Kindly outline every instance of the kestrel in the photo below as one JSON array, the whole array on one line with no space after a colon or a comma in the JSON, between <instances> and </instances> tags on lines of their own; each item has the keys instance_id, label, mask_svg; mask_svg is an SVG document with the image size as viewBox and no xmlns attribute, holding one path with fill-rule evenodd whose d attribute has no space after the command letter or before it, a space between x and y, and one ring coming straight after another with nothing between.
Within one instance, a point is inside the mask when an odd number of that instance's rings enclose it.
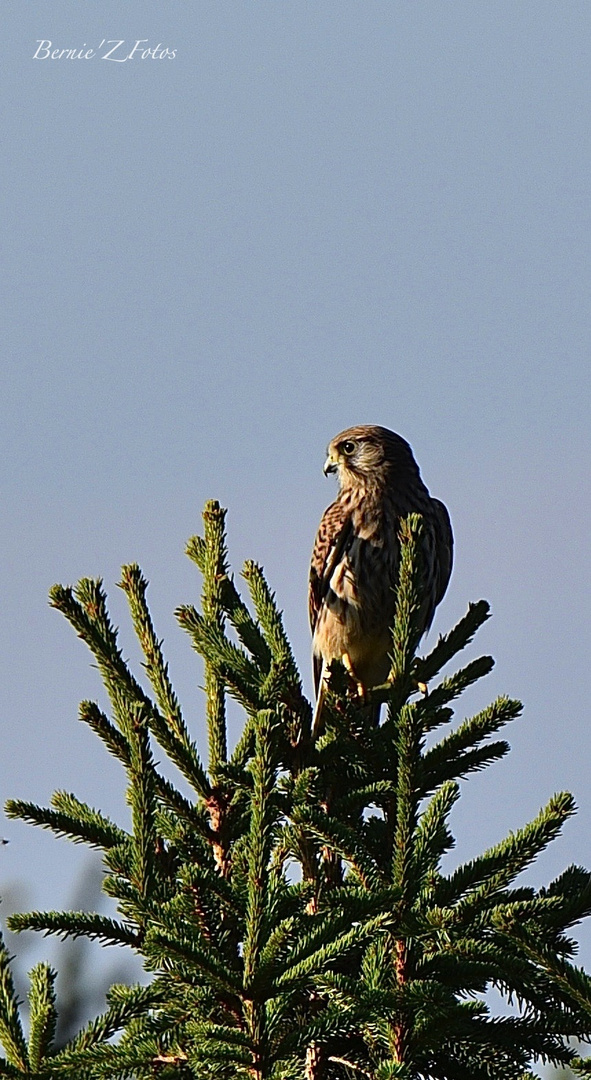
<instances>
[{"instance_id":1,"label":"kestrel","mask_svg":"<svg viewBox=\"0 0 591 1080\"><path fill-rule=\"evenodd\" d=\"M309 587L309 610L313 641L314 678L317 698L312 731L319 728L328 667L335 658L342 662L356 683L362 697L366 688L385 682L390 668L391 628L394 617L400 553L398 534L400 519L413 511L423 516L424 602L421 621L423 633L429 629L437 606L446 590L452 570L453 536L448 512L443 503L429 495L408 442L394 432L379 426L367 425L345 429L329 443L324 474L337 473L340 491L321 519L312 554Z\"/></svg>"}]
</instances>

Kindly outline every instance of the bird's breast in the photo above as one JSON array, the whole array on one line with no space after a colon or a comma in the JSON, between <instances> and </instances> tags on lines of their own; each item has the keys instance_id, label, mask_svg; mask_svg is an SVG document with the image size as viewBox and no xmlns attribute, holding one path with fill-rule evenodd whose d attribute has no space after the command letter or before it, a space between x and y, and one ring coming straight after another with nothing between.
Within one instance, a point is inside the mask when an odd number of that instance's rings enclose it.
<instances>
[{"instance_id":1,"label":"bird's breast","mask_svg":"<svg viewBox=\"0 0 591 1080\"><path fill-rule=\"evenodd\" d=\"M343 631L353 635L362 634L366 635L389 626L394 612L397 560L392 560L387 546L364 538L355 533L351 538L339 561L332 571L323 605L323 611L343 626Z\"/></svg>"}]
</instances>

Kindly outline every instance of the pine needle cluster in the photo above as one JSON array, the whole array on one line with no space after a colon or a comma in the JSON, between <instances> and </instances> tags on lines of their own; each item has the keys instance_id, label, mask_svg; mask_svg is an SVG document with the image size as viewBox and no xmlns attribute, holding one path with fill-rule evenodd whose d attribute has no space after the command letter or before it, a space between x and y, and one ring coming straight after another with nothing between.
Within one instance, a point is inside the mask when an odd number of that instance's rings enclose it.
<instances>
[{"instance_id":1,"label":"pine needle cluster","mask_svg":"<svg viewBox=\"0 0 591 1080\"><path fill-rule=\"evenodd\" d=\"M105 893L116 901L117 917L81 912L30 912L12 916L11 929L90 938L136 951L152 978L148 986L112 986L105 1011L64 1047L56 1048L55 972L41 963L30 973L30 1019L26 1036L4 946L0 951L0 1077L52 1078L197 1080L526 1080L536 1062L553 1062L591 1076L591 1061L576 1057L572 1042L591 1036L591 978L572 962L576 947L569 930L591 912L591 874L573 865L545 889L519 885L517 878L557 835L575 808L569 793L556 795L535 819L483 854L446 874L444 859L454 844L449 822L462 779L499 761L510 749L497 733L520 715L521 703L504 697L454 727L452 702L492 669L491 657L479 657L445 677L441 673L467 647L490 613L485 601L470 605L465 616L426 656L418 655L422 582L419 516L410 516L401 529L402 558L389 680L360 703L340 665L333 665L319 738L311 738L312 711L272 592L259 566L249 561L242 570L250 601L246 605L230 572L225 542L225 511L212 501L205 507L203 536L193 536L186 550L204 577L201 607L183 606L176 615L205 664L205 700L209 753L206 765L182 714L146 601L147 582L137 565L123 566L121 582L144 658L145 681L136 679L122 653L101 581L83 578L75 588L54 586L50 599L92 651L110 700L109 716L93 701L82 702L79 715L120 763L126 777L131 826L125 829L69 792L57 792L47 809L18 799L8 802L7 813L102 851ZM241 705L246 720L238 744L230 751L226 715L228 695ZM486 995L494 986L506 1003L506 1012L491 1014ZM164 754L183 778L176 787L158 767Z\"/></svg>"}]
</instances>

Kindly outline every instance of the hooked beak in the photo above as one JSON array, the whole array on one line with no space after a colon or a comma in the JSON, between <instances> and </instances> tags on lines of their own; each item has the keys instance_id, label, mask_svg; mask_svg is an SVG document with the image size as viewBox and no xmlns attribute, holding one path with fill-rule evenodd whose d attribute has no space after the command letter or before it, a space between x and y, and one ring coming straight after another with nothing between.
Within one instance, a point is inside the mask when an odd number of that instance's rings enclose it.
<instances>
[{"instance_id":1,"label":"hooked beak","mask_svg":"<svg viewBox=\"0 0 591 1080\"><path fill-rule=\"evenodd\" d=\"M323 469L324 475L327 476L337 471L337 462L333 459L330 453L325 462Z\"/></svg>"}]
</instances>

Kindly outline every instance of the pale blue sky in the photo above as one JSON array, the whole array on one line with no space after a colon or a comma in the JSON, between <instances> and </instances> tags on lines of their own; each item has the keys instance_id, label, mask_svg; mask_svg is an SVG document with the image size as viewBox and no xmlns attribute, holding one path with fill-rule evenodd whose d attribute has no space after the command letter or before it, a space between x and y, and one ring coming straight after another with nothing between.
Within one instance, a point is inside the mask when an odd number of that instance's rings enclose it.
<instances>
[{"instance_id":1,"label":"pale blue sky","mask_svg":"<svg viewBox=\"0 0 591 1080\"><path fill-rule=\"evenodd\" d=\"M479 636L479 649L494 654L498 667L465 706L477 709L501 691L524 699L526 713L510 734L512 757L470 782L454 818L459 857L468 857L525 822L556 789L570 788L581 813L533 873L545 881L571 861L591 865L589 758L589 361L591 97L591 11L588 2L334 0L15 0L3 6L2 121L4 353L0 421L3 469L1 795L47 802L53 789L65 788L126 821L120 771L76 717L78 700L100 693L86 650L45 598L52 583L103 574L127 655L137 658L122 595L114 586L121 563L137 559L152 582L149 600L187 716L202 733L199 665L171 613L177 604L196 600L201 583L182 551L208 497L228 505L230 553L236 572L247 556L264 563L310 689L306 591L308 558L318 518L335 491L322 474L325 444L339 429L356 422L380 422L410 439L429 489L449 505L456 536L456 569L430 641L482 596L491 601L494 617ZM6 822L0 882L25 881L35 906L65 903L85 855L19 823ZM61 47L98 46L103 37L177 48L174 61L33 60L39 38Z\"/></svg>"}]
</instances>

